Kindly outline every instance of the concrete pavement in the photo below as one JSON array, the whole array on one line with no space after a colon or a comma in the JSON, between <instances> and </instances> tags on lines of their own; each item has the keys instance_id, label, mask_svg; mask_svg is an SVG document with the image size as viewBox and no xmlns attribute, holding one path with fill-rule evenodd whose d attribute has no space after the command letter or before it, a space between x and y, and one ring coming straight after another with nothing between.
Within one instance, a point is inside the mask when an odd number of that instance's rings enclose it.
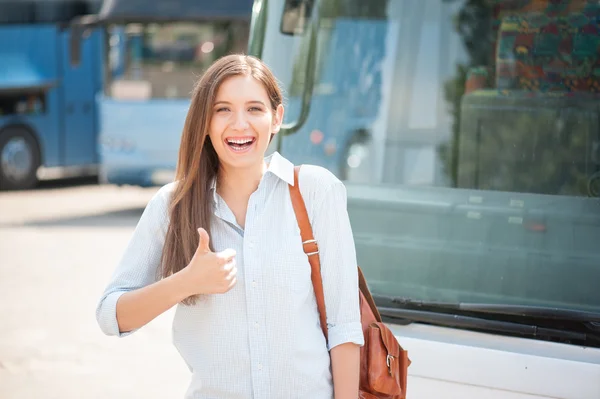
<instances>
[{"instance_id":1,"label":"concrete pavement","mask_svg":"<svg viewBox=\"0 0 600 399\"><path fill-rule=\"evenodd\" d=\"M172 319L172 309L131 336L121 339L103 335L96 324L94 311L97 301L125 246L145 205L156 190L113 186L84 185L62 187L58 186L25 192L0 193L0 398L5 399L158 398L181 398L191 375L171 342L170 324Z\"/></svg>"}]
</instances>

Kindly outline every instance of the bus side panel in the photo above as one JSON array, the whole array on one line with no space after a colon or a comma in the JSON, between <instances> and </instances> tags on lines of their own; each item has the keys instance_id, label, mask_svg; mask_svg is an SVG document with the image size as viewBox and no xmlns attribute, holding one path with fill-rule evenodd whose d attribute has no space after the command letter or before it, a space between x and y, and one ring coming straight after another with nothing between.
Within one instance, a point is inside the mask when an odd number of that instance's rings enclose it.
<instances>
[{"instance_id":1,"label":"bus side panel","mask_svg":"<svg viewBox=\"0 0 600 399\"><path fill-rule=\"evenodd\" d=\"M600 349L514 337L510 337L414 323L404 327L390 322L389 326L401 344L407 351L412 362L408 370L407 399L429 399L433 398L456 399L476 398L489 399L596 399L600 397Z\"/></svg>"},{"instance_id":2,"label":"bus side panel","mask_svg":"<svg viewBox=\"0 0 600 399\"><path fill-rule=\"evenodd\" d=\"M112 184L130 184L144 186L162 185L172 180L177 160L181 134L189 105L189 100L167 100L155 99L151 101L135 101L117 100L106 97L100 97L99 113L102 123L99 146L101 175L103 180Z\"/></svg>"},{"instance_id":3,"label":"bus side panel","mask_svg":"<svg viewBox=\"0 0 600 399\"><path fill-rule=\"evenodd\" d=\"M58 70L58 42L57 31L54 26L43 25L34 27L22 25L0 26L0 82L0 86L5 89L26 86L31 86L41 82L53 82L57 84L46 91L45 102L45 108L34 114L7 114L0 116L0 129L8 125L16 124L28 126L33 132L40 144L42 155L42 162L44 166L59 166L64 161L61 152L62 138L60 132L60 116L62 112L60 80Z\"/></svg>"},{"instance_id":4,"label":"bus side panel","mask_svg":"<svg viewBox=\"0 0 600 399\"><path fill-rule=\"evenodd\" d=\"M98 162L97 144L97 109L95 101L95 96L101 88L99 84L101 44L102 38L100 30L93 30L88 37L84 37L81 43L81 56L79 65L72 65L70 61L70 31L64 31L61 35L62 76L64 95L64 112L65 162L69 165L81 165L94 164Z\"/></svg>"}]
</instances>

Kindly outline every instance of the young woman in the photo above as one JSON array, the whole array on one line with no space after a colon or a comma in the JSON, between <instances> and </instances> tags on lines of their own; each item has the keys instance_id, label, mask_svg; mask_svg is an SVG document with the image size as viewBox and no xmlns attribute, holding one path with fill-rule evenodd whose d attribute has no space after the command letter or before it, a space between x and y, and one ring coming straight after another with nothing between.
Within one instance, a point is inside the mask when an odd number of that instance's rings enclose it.
<instances>
[{"instance_id":1,"label":"young woman","mask_svg":"<svg viewBox=\"0 0 600 399\"><path fill-rule=\"evenodd\" d=\"M232 55L218 60L207 70L195 88L183 131L175 182L162 187L148 204L118 266L97 307L97 321L107 335L126 336L177 304L173 325L173 342L192 372L192 380L185 398L238 399L298 398L325 399L356 399L358 395L360 346L364 344L360 320L357 267L354 243L346 207L346 193L343 184L324 168L307 165L301 168L299 184L319 247L329 335L326 341L319 325L319 316L310 275L311 271L291 202L288 184L294 184L294 165L276 152L264 158L271 138L279 131L284 115L281 92L271 71L259 60L250 56Z\"/></svg>"}]
</instances>

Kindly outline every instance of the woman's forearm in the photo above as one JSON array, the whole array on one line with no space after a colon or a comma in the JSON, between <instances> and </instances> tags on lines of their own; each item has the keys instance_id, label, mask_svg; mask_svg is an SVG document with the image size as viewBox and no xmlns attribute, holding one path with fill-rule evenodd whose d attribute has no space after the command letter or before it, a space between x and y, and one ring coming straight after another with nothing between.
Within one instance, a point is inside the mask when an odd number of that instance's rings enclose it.
<instances>
[{"instance_id":1,"label":"woman's forearm","mask_svg":"<svg viewBox=\"0 0 600 399\"><path fill-rule=\"evenodd\" d=\"M360 347L353 343L346 343L333 347L330 352L331 357L335 399L357 399L358 395L360 372Z\"/></svg>"},{"instance_id":2,"label":"woman's forearm","mask_svg":"<svg viewBox=\"0 0 600 399\"><path fill-rule=\"evenodd\" d=\"M180 272L145 287L121 295L116 306L116 317L120 332L127 332L142 327L175 305L189 296L185 286L183 273Z\"/></svg>"}]
</instances>

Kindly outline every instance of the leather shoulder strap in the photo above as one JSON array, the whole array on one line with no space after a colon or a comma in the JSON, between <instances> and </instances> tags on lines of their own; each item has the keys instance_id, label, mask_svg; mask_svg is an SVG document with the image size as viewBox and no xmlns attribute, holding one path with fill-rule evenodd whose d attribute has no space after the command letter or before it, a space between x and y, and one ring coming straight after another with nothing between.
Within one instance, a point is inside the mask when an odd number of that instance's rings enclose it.
<instances>
[{"instance_id":1,"label":"leather shoulder strap","mask_svg":"<svg viewBox=\"0 0 600 399\"><path fill-rule=\"evenodd\" d=\"M316 300L320 316L320 323L326 340L328 337L326 312L325 305L323 287L321 275L320 261L318 249L318 244L314 239L313 233L309 218L304 201L299 188L299 176L300 166L295 166L294 171L294 185L289 185L290 195L296 217L300 230L304 251L307 255L311 268L311 278L315 292Z\"/></svg>"},{"instance_id":2,"label":"leather shoulder strap","mask_svg":"<svg viewBox=\"0 0 600 399\"><path fill-rule=\"evenodd\" d=\"M359 281L359 289L361 294L364 299L368 304L370 308L373 313L373 315L378 322L382 322L382 319L371 293L366 282L366 280L360 267L358 267Z\"/></svg>"}]
</instances>

